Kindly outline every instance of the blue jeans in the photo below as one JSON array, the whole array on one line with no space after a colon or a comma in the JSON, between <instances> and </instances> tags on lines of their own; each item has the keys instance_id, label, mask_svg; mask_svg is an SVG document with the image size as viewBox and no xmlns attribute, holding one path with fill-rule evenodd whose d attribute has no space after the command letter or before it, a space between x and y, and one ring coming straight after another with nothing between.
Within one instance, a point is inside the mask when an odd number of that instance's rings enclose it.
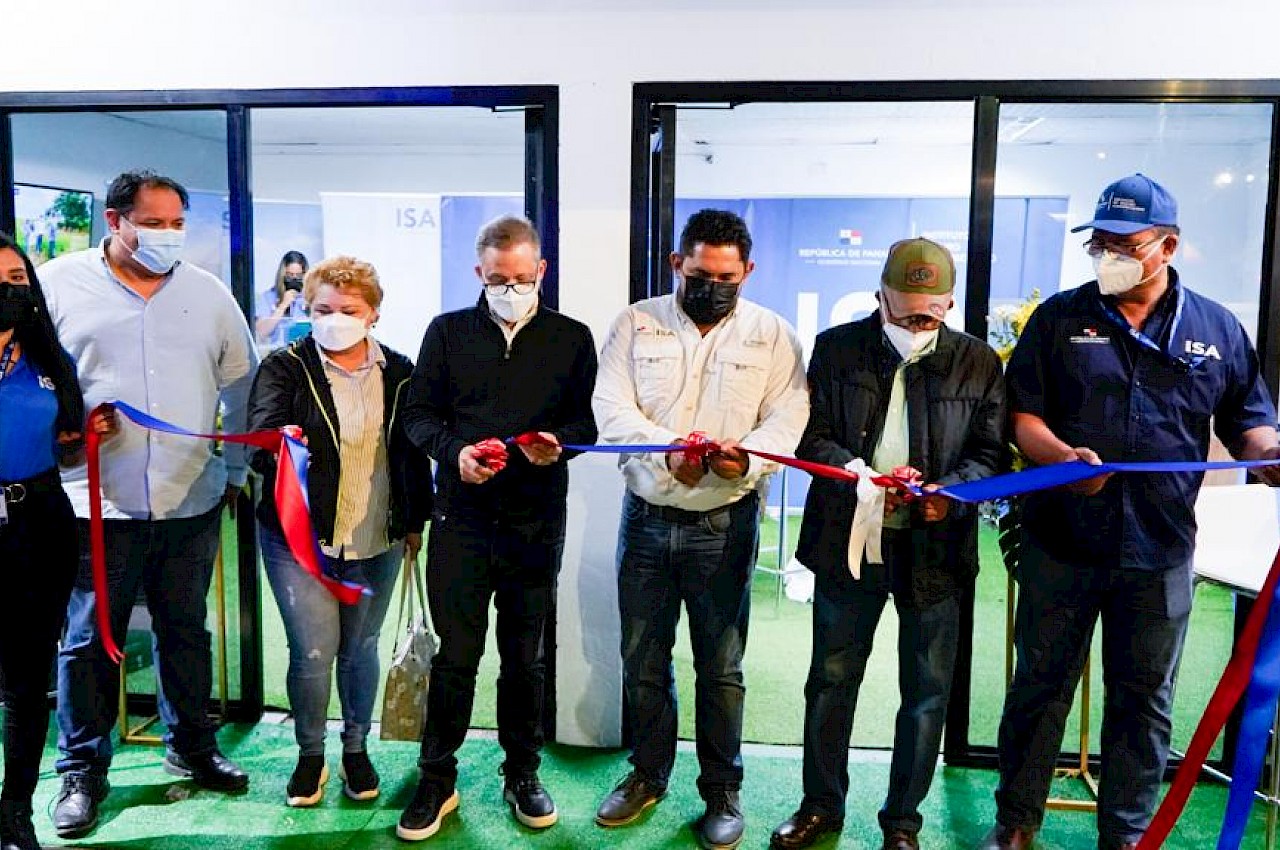
<instances>
[{"instance_id":1,"label":"blue jeans","mask_svg":"<svg viewBox=\"0 0 1280 850\"><path fill-rule=\"evenodd\" d=\"M629 491L624 501L620 531L618 592L621 620L621 646L632 764L653 785L665 788L674 764L677 734L677 700L671 656L682 600L687 610L695 670L696 749L700 767L699 788L702 794L740 787L742 779L741 738L745 690L741 663L747 640L751 580L757 553L759 520L758 497L753 492L723 512L686 525L649 514L643 501Z\"/></svg>"},{"instance_id":2,"label":"blue jeans","mask_svg":"<svg viewBox=\"0 0 1280 850\"><path fill-rule=\"evenodd\" d=\"M207 600L219 539L220 507L193 518L161 520L108 520L104 522L109 615L112 633L122 643L140 586L151 617L159 715L167 727L163 740L170 749L183 756L204 755L216 748L215 725L206 712L212 684L211 636L206 626ZM80 520L80 562L68 609L67 633L59 654L57 714L60 757L56 764L58 773L79 772L106 775L113 753L113 728L118 716L119 667L104 652L95 619L96 603L89 552L89 522Z\"/></svg>"},{"instance_id":3,"label":"blue jeans","mask_svg":"<svg viewBox=\"0 0 1280 850\"><path fill-rule=\"evenodd\" d=\"M258 531L265 571L283 620L289 652L286 684L300 755L322 755L335 660L337 688L343 723L341 738L344 752L364 752L380 678L378 642L403 557L403 545L398 543L378 556L341 562L326 556L323 567L330 576L370 587L373 595L363 595L356 604L343 605L295 560L280 532L263 525Z\"/></svg>"},{"instance_id":4,"label":"blue jeans","mask_svg":"<svg viewBox=\"0 0 1280 850\"><path fill-rule=\"evenodd\" d=\"M1099 616L1103 626L1104 709L1101 746L1102 759L1097 816L1100 848L1116 847L1140 837L1152 818L1169 751L1173 686L1190 615L1192 582L1189 564L1158 572L1104 568L1057 562L1029 541L1018 568L1019 595L1015 623L1016 668L1005 701L998 737L1000 780L995 794L998 820L1007 826L1039 828L1066 722Z\"/></svg>"},{"instance_id":5,"label":"blue jeans","mask_svg":"<svg viewBox=\"0 0 1280 850\"><path fill-rule=\"evenodd\" d=\"M959 627L959 601L953 597L920 609L909 602L909 563L903 563L898 553L910 549L894 542L906 533L886 530L883 539L884 565L863 564L860 581L847 572L817 576L813 612L813 652L805 688L806 708L804 731L804 810L843 818L849 785L848 752L857 700L879 620L891 591L899 619L898 642L898 678L901 703L897 712L888 793L878 818L883 829L919 832L923 821L918 809L928 792L936 767L955 664Z\"/></svg>"}]
</instances>

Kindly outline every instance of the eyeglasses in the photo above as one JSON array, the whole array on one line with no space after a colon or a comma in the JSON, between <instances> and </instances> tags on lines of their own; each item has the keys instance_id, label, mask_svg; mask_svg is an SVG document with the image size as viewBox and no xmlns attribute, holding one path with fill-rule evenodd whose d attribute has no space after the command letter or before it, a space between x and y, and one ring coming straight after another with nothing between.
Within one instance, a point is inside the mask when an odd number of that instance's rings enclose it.
<instances>
[{"instance_id":1,"label":"eyeglasses","mask_svg":"<svg viewBox=\"0 0 1280 850\"><path fill-rule=\"evenodd\" d=\"M915 314L904 316L895 316L886 307L885 311L892 323L916 332L936 330L943 324L943 320L933 316L924 314Z\"/></svg>"},{"instance_id":2,"label":"eyeglasses","mask_svg":"<svg viewBox=\"0 0 1280 850\"><path fill-rule=\"evenodd\" d=\"M538 282L536 279L532 281L511 281L504 283L487 283L483 286L489 294L495 296L499 296L511 291L519 295L527 295L533 292L537 288Z\"/></svg>"},{"instance_id":3,"label":"eyeglasses","mask_svg":"<svg viewBox=\"0 0 1280 850\"><path fill-rule=\"evenodd\" d=\"M1094 237L1081 244L1088 256L1094 258L1101 257L1105 252L1137 258L1144 249L1164 239L1166 235L1160 234L1146 241L1134 244L1114 242L1105 240L1100 240Z\"/></svg>"}]
</instances>

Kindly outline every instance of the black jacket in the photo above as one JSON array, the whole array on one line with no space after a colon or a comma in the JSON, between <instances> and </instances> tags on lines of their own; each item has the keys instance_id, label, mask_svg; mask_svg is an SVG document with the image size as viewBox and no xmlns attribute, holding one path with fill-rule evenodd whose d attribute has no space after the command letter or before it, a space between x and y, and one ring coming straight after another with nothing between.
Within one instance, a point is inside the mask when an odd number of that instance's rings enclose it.
<instances>
[{"instance_id":1,"label":"black jacket","mask_svg":"<svg viewBox=\"0 0 1280 850\"><path fill-rule=\"evenodd\" d=\"M539 521L563 516L568 484L567 463L533 466L518 448L511 447L507 467L483 485L463 484L457 458L464 447L489 437L502 439L530 431L553 432L562 444L593 444L598 434L590 404L598 366L593 336L585 325L539 304L535 315L516 335L509 351L503 332L491 318L483 294L476 306L436 316L426 331L404 407L405 428L413 443L437 461L437 510L485 521Z\"/></svg>"},{"instance_id":2,"label":"black jacket","mask_svg":"<svg viewBox=\"0 0 1280 850\"><path fill-rule=\"evenodd\" d=\"M330 545L335 524L340 470L339 421L331 390L314 339L309 335L269 354L261 363L252 386L248 416L250 430L272 429L287 425L299 425L306 436L311 456L307 480L311 518L322 545ZM383 372L384 394L384 430L386 435L391 488L391 510L388 519L388 534L391 540L401 539L405 533L420 533L433 508L430 460L410 443L404 429L404 397L414 364L406 357L385 346L381 346L387 362ZM257 451L251 460L253 468L264 475L263 495L258 508L258 519L271 528L280 529L274 500L275 460L267 452Z\"/></svg>"},{"instance_id":3,"label":"black jacket","mask_svg":"<svg viewBox=\"0 0 1280 850\"><path fill-rule=\"evenodd\" d=\"M1002 366L995 352L985 342L942 326L934 352L907 367L905 374L910 465L921 471L926 482L952 484L987 477L1004 470L1007 464L1006 405ZM808 371L811 399L811 415L796 453L801 458L841 467L857 456L870 463L883 430L894 373L902 359L884 336L878 311L867 318L828 329L817 337ZM909 532L911 537L910 582L916 604L931 604L952 595L977 572L976 506L952 502L945 520L927 524L913 507ZM808 491L796 557L816 573L847 570L847 543L857 497L852 483L815 477Z\"/></svg>"}]
</instances>

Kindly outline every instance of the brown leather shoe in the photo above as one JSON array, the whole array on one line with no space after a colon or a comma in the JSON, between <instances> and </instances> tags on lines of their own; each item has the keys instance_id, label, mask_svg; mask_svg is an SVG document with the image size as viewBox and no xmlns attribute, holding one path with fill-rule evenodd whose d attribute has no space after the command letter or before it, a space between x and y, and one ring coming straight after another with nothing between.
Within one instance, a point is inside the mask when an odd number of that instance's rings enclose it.
<instances>
[{"instance_id":1,"label":"brown leather shoe","mask_svg":"<svg viewBox=\"0 0 1280 850\"><path fill-rule=\"evenodd\" d=\"M896 829L885 832L882 850L920 850L920 847L917 834L905 830Z\"/></svg>"},{"instance_id":2,"label":"brown leather shoe","mask_svg":"<svg viewBox=\"0 0 1280 850\"><path fill-rule=\"evenodd\" d=\"M770 846L774 850L796 850L809 847L827 835L840 832L843 827L843 820L826 815L800 810L795 813L776 828L771 835Z\"/></svg>"},{"instance_id":3,"label":"brown leather shoe","mask_svg":"<svg viewBox=\"0 0 1280 850\"><path fill-rule=\"evenodd\" d=\"M998 823L990 831L979 846L979 850L1030 850L1034 845L1035 831L1018 827L1009 827Z\"/></svg>"}]
</instances>

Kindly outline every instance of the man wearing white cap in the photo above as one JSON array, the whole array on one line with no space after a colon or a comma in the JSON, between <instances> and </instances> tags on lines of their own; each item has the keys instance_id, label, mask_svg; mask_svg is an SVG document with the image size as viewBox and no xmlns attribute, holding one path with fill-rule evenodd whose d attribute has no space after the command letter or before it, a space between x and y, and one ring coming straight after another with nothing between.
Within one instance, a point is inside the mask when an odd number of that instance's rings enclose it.
<instances>
[{"instance_id":1,"label":"man wearing white cap","mask_svg":"<svg viewBox=\"0 0 1280 850\"><path fill-rule=\"evenodd\" d=\"M954 262L945 247L918 237L893 244L882 273L877 313L831 329L818 336L808 370L812 413L796 453L799 458L855 470L861 477L858 485L815 477L809 488L796 557L815 573L812 658L805 693L803 798L798 811L772 833L772 848L802 848L842 828L848 787L848 750L857 698L879 619L890 594L899 615L899 680L903 701L897 716L888 794L879 815L884 850L917 850L923 820L918 809L929 789L939 749L957 651L961 592L977 573L977 510L936 495L905 502L901 490L876 488L869 478L907 465L919 471L928 489L990 476L1000 470L1005 456L1005 391L1000 360L987 343L945 326L944 317L953 304Z\"/></svg>"},{"instance_id":2,"label":"man wearing white cap","mask_svg":"<svg viewBox=\"0 0 1280 850\"><path fill-rule=\"evenodd\" d=\"M1000 781L996 791L997 824L981 846L986 850L1030 848L1041 823L1064 727L1098 619L1102 620L1105 697L1097 819L1100 850L1132 850L1152 818L1169 751L1173 684L1190 614L1196 500L1202 473L1169 474L1102 476L1072 486L1033 494L1024 499L1024 542L1015 573L1020 586L1014 638L1018 662L1006 697L999 733ZM1043 465L1066 461L1205 461L1211 426L1235 458L1253 459L1277 456L1276 412L1246 330L1228 310L1187 288L1170 264L1180 240L1175 199L1163 186L1139 173L1109 184L1098 198L1094 218L1072 231L1092 229L1084 248L1096 265L1097 280L1052 296L1034 312L1013 353L1007 373L1015 441L1028 460ZM1268 466L1256 472L1270 483L1280 483L1280 470Z\"/></svg>"}]
</instances>

